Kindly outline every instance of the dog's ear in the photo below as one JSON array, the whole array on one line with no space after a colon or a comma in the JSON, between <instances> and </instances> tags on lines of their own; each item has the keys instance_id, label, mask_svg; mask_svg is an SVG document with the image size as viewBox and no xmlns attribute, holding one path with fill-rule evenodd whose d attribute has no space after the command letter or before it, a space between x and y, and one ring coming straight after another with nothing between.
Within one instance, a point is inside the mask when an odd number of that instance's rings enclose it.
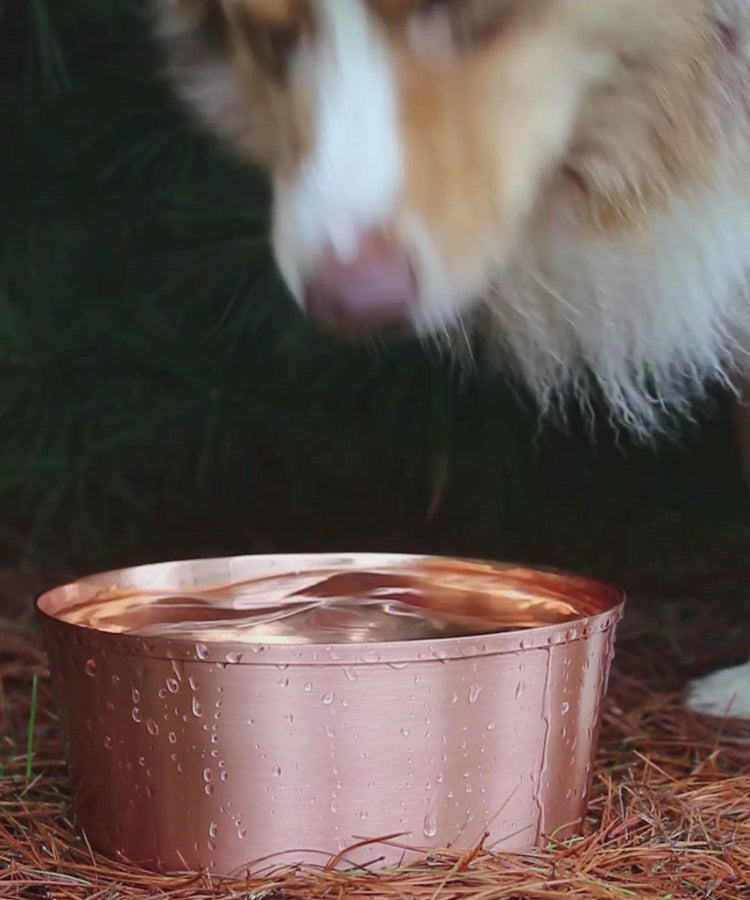
<instances>
[{"instance_id":1,"label":"dog's ear","mask_svg":"<svg viewBox=\"0 0 750 900\"><path fill-rule=\"evenodd\" d=\"M238 147L242 147L248 140L249 122L247 102L239 86L230 56L230 41L227 21L220 0L154 0L156 36L163 49L167 75L178 94L205 122L209 128Z\"/></svg>"},{"instance_id":2,"label":"dog's ear","mask_svg":"<svg viewBox=\"0 0 750 900\"><path fill-rule=\"evenodd\" d=\"M209 18L211 14L219 9L220 3L213 0L153 0L157 21L157 32L162 39L169 39L195 31Z\"/></svg>"}]
</instances>

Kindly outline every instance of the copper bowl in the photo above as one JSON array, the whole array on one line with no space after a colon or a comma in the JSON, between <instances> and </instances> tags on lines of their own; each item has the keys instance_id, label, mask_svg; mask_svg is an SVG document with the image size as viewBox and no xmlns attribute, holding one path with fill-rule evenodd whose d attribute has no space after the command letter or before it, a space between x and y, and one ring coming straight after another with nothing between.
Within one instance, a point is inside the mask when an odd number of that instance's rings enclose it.
<instances>
[{"instance_id":1,"label":"copper bowl","mask_svg":"<svg viewBox=\"0 0 750 900\"><path fill-rule=\"evenodd\" d=\"M38 601L53 680L65 730L76 819L93 848L160 871L209 869L223 875L282 864L393 865L426 848L471 848L484 838L487 848L520 849L577 833L585 813L599 720L623 598L619 591L588 579L491 563L396 554L249 556L147 565L89 577L45 593Z\"/></svg>"}]
</instances>

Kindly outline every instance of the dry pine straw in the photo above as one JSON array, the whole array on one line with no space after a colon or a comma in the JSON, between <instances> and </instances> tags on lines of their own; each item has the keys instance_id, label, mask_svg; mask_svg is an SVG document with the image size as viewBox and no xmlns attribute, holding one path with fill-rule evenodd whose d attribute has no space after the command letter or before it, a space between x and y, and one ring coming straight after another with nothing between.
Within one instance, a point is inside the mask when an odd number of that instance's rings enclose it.
<instances>
[{"instance_id":1,"label":"dry pine straw","mask_svg":"<svg viewBox=\"0 0 750 900\"><path fill-rule=\"evenodd\" d=\"M242 898L246 900L342 900L349 898L393 898L397 900L510 900L514 898L590 898L596 900L635 898L750 898L750 728L739 723L702 720L685 711L677 694L657 693L631 673L648 673L654 664L653 645L641 640L625 646L625 664L616 665L607 702L591 800L584 833L580 839L527 854L493 855L479 848L462 858L449 852L433 854L407 869L384 873L365 871L342 873L329 868L270 872L233 883L204 874L161 877L97 855L75 833L69 818L68 791L61 739L50 696L43 654L27 630L0 622L0 898L33 898L111 900ZM32 758L26 759L35 675L39 676ZM645 647L640 664L632 648Z\"/></svg>"}]
</instances>

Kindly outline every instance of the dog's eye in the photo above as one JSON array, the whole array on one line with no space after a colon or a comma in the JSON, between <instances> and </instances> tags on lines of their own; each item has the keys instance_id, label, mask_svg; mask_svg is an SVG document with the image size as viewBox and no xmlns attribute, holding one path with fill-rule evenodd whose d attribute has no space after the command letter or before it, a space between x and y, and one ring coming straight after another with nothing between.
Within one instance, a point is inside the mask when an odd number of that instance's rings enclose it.
<instances>
[{"instance_id":1,"label":"dog's eye","mask_svg":"<svg viewBox=\"0 0 750 900\"><path fill-rule=\"evenodd\" d=\"M258 21L241 9L232 17L240 37L258 63L277 79L285 77L289 61L300 39L301 27L295 23Z\"/></svg>"},{"instance_id":2,"label":"dog's eye","mask_svg":"<svg viewBox=\"0 0 750 900\"><path fill-rule=\"evenodd\" d=\"M413 12L411 24L413 35L423 29L435 36L440 35L444 38L448 38L453 49L458 52L467 52L480 47L504 31L525 8L532 6L535 0L421 0Z\"/></svg>"}]
</instances>

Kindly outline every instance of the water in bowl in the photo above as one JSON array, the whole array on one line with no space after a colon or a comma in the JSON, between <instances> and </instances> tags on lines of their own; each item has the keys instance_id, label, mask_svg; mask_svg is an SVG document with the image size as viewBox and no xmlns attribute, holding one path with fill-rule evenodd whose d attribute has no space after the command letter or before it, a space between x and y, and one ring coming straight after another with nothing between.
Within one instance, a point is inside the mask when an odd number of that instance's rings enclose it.
<instances>
[{"instance_id":1,"label":"water in bowl","mask_svg":"<svg viewBox=\"0 0 750 900\"><path fill-rule=\"evenodd\" d=\"M494 568L491 564L427 559L404 566L328 569L271 574L249 580L203 587L177 593L109 587L60 613L60 618L73 624L107 632L205 642L261 643L265 644L378 642L446 638L522 630L571 621L580 617L583 611L555 588L554 576L545 576L536 582L529 580L528 570Z\"/></svg>"}]
</instances>

